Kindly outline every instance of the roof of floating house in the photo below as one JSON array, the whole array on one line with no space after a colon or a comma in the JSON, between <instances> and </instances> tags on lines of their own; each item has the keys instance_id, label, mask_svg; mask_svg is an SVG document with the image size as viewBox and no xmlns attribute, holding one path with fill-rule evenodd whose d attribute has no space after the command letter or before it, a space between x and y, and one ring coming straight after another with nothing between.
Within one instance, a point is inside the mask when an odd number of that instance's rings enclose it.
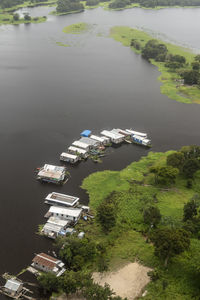
<instances>
[{"instance_id":1,"label":"roof of floating house","mask_svg":"<svg viewBox=\"0 0 200 300\"><path fill-rule=\"evenodd\" d=\"M82 137L89 137L91 133L91 131L89 130L84 130L81 134Z\"/></svg>"},{"instance_id":2,"label":"roof of floating house","mask_svg":"<svg viewBox=\"0 0 200 300\"><path fill-rule=\"evenodd\" d=\"M76 209L61 207L55 206L51 206L49 210L50 213L53 213L65 215L73 217L79 217L82 211L82 209Z\"/></svg>"},{"instance_id":3,"label":"roof of floating house","mask_svg":"<svg viewBox=\"0 0 200 300\"><path fill-rule=\"evenodd\" d=\"M127 132L132 134L133 135L138 135L142 137L147 137L147 134L145 133L134 131L131 129L126 129Z\"/></svg>"},{"instance_id":4,"label":"roof of floating house","mask_svg":"<svg viewBox=\"0 0 200 300\"><path fill-rule=\"evenodd\" d=\"M75 155L64 152L63 153L62 152L60 156L63 157L71 159L75 159L73 160L77 159L77 156Z\"/></svg>"},{"instance_id":5,"label":"roof of floating house","mask_svg":"<svg viewBox=\"0 0 200 300\"><path fill-rule=\"evenodd\" d=\"M48 268L53 270L57 265L57 264L61 261L44 253L39 253L41 254L37 254L33 259L33 262L43 266L48 267Z\"/></svg>"},{"instance_id":6,"label":"roof of floating house","mask_svg":"<svg viewBox=\"0 0 200 300\"><path fill-rule=\"evenodd\" d=\"M82 154L86 154L87 152L87 150L82 149L72 146L71 146L67 149L70 151L76 152Z\"/></svg>"},{"instance_id":7,"label":"roof of floating house","mask_svg":"<svg viewBox=\"0 0 200 300\"><path fill-rule=\"evenodd\" d=\"M77 197L72 196L68 195L55 192L51 192L53 193L48 194L46 198L44 199L48 201L48 200L56 203L70 206L74 206L79 200L79 198Z\"/></svg>"},{"instance_id":8,"label":"roof of floating house","mask_svg":"<svg viewBox=\"0 0 200 300\"><path fill-rule=\"evenodd\" d=\"M65 167L56 166L47 164L45 164L44 167L42 167L38 173L38 176L47 177L58 179L60 179L63 175L64 174L66 169L65 168Z\"/></svg>"},{"instance_id":9,"label":"roof of floating house","mask_svg":"<svg viewBox=\"0 0 200 300\"><path fill-rule=\"evenodd\" d=\"M49 224L48 222L44 225L43 230L53 231L51 232L59 233L63 228L63 226L62 225L58 225L50 223Z\"/></svg>"},{"instance_id":10,"label":"roof of floating house","mask_svg":"<svg viewBox=\"0 0 200 300\"><path fill-rule=\"evenodd\" d=\"M22 283L14 279L8 279L4 287L5 288L10 290L14 292L17 292L20 287L21 287Z\"/></svg>"},{"instance_id":11,"label":"roof of floating house","mask_svg":"<svg viewBox=\"0 0 200 300\"><path fill-rule=\"evenodd\" d=\"M103 135L107 136L107 137L115 139L124 138L124 136L120 134L105 130L104 130L100 133Z\"/></svg>"},{"instance_id":12,"label":"roof of floating house","mask_svg":"<svg viewBox=\"0 0 200 300\"><path fill-rule=\"evenodd\" d=\"M103 136L99 137L101 136L91 135L90 138L100 142L102 143L108 140L109 138Z\"/></svg>"},{"instance_id":13,"label":"roof of floating house","mask_svg":"<svg viewBox=\"0 0 200 300\"><path fill-rule=\"evenodd\" d=\"M98 146L99 144L99 142L93 139L86 137L82 137L79 141L86 144L90 146Z\"/></svg>"},{"instance_id":14,"label":"roof of floating house","mask_svg":"<svg viewBox=\"0 0 200 300\"><path fill-rule=\"evenodd\" d=\"M56 225L60 226L65 227L68 225L69 225L70 221L66 220L62 220L58 218L52 216L48 219L47 223Z\"/></svg>"},{"instance_id":15,"label":"roof of floating house","mask_svg":"<svg viewBox=\"0 0 200 300\"><path fill-rule=\"evenodd\" d=\"M120 129L114 129L110 132L112 132L126 136L130 136L132 134L127 132L127 131Z\"/></svg>"},{"instance_id":16,"label":"roof of floating house","mask_svg":"<svg viewBox=\"0 0 200 300\"><path fill-rule=\"evenodd\" d=\"M89 148L89 145L85 143L78 141L76 141L71 144L74 146L76 146L82 148L86 150Z\"/></svg>"}]
</instances>

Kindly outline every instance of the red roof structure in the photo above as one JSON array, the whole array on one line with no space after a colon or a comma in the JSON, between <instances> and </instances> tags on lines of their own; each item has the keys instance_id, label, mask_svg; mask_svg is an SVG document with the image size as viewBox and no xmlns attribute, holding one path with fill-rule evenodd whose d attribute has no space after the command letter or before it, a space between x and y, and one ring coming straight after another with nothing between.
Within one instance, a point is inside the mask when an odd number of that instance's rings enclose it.
<instances>
[{"instance_id":1,"label":"red roof structure","mask_svg":"<svg viewBox=\"0 0 200 300\"><path fill-rule=\"evenodd\" d=\"M39 253L41 254L37 254L33 259L33 262L46 267L53 270L54 268L55 266L56 268L58 261L59 263L59 260L44 253Z\"/></svg>"}]
</instances>

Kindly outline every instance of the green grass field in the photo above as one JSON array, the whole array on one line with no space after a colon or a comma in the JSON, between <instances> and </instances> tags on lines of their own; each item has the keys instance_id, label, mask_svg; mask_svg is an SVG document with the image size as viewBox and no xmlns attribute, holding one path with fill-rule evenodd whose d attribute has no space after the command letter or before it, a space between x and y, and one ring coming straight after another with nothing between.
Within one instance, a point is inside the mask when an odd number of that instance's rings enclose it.
<instances>
[{"instance_id":1,"label":"green grass field","mask_svg":"<svg viewBox=\"0 0 200 300\"><path fill-rule=\"evenodd\" d=\"M147 156L143 157L138 162L134 162L121 171L106 171L94 173L85 178L82 184L82 188L86 190L89 195L90 200L89 204L94 214L99 204L113 191L117 192L117 198L118 204L116 225L112 231L106 235L102 232L100 227L96 221L91 225L87 224L86 226L83 220L78 226L86 232L86 236L93 238L97 241L107 243L107 254L110 261L110 268L115 269L125 263L136 259L145 265L154 268L158 268L160 277L156 282L150 282L147 288L148 292L147 296L140 299L169 299L185 299L198 299L199 291L199 282L200 276L194 272L191 261L194 254L200 252L200 241L192 238L190 250L174 258L165 270L162 263L154 254L153 244L147 243L142 233L146 226L143 222L143 210L148 205L153 205L158 207L162 215L161 227L181 226L182 222L184 204L199 190L200 176L199 171L196 176L194 185L192 189L186 189L186 180L179 175L175 185L168 188L154 185L154 176L149 171L150 166L165 166L167 156L174 151L169 151L165 153L156 153L150 152ZM167 286L163 288L163 282Z\"/></svg>"},{"instance_id":2,"label":"green grass field","mask_svg":"<svg viewBox=\"0 0 200 300\"><path fill-rule=\"evenodd\" d=\"M63 32L69 34L69 33L72 34L80 34L85 32L89 30L90 27L89 24L82 22L80 23L73 24L68 26L63 29Z\"/></svg>"},{"instance_id":3,"label":"green grass field","mask_svg":"<svg viewBox=\"0 0 200 300\"><path fill-rule=\"evenodd\" d=\"M185 103L196 103L200 104L200 89L195 86L184 86L177 83L176 79L180 79L180 76L174 72L170 72L168 68L166 68L162 62L156 62L155 60L151 60L152 64L158 67L158 69L162 74L157 78L163 83L161 86L161 93L165 94L170 98L177 101ZM140 43L142 47L146 44L146 42L154 37L143 31L127 27L122 27L116 26L111 29L110 34L111 37L120 42L125 46L129 46L132 39L136 40ZM168 49L171 54L178 54L184 56L189 64L193 61L195 54L191 50L175 45L161 41L159 41L166 45ZM133 51L139 54L141 53L141 50L136 50L135 48L131 47Z\"/></svg>"}]
</instances>

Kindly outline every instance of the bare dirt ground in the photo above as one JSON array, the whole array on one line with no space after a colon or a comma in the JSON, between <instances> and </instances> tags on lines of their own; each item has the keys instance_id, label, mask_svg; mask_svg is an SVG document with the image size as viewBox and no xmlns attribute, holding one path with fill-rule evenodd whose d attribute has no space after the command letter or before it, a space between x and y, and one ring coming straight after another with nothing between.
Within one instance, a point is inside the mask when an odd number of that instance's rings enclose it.
<instances>
[{"instance_id":1,"label":"bare dirt ground","mask_svg":"<svg viewBox=\"0 0 200 300\"><path fill-rule=\"evenodd\" d=\"M143 266L140 264L136 262L132 263L130 263L127 265L114 272L98 273L94 273L93 276L94 281L99 284L103 286L104 286L105 282L109 284L111 289L116 293L116 295L132 300L141 295L142 292L144 288L150 280L149 275L148 277L147 272L151 270L150 268Z\"/></svg>"}]
</instances>

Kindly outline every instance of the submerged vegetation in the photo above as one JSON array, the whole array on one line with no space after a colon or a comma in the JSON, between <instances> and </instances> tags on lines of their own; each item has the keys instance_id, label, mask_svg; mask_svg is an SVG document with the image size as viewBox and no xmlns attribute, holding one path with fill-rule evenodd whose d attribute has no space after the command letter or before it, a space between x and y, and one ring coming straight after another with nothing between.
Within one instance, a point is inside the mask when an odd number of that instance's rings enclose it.
<instances>
[{"instance_id":1,"label":"submerged vegetation","mask_svg":"<svg viewBox=\"0 0 200 300\"><path fill-rule=\"evenodd\" d=\"M158 69L161 73L159 79L163 84L161 87L161 92L170 98L183 103L200 103L200 66L199 62L200 60L199 55L195 55L188 49L155 39L152 36L145 32L127 27L115 27L111 29L111 37L120 42L125 46L129 46L137 53L142 55L147 60L158 67Z\"/></svg>"},{"instance_id":2,"label":"submerged vegetation","mask_svg":"<svg viewBox=\"0 0 200 300\"><path fill-rule=\"evenodd\" d=\"M63 29L63 31L64 33L79 34L87 31L90 27L87 23L80 22L82 23L73 24L68 26Z\"/></svg>"}]
</instances>

